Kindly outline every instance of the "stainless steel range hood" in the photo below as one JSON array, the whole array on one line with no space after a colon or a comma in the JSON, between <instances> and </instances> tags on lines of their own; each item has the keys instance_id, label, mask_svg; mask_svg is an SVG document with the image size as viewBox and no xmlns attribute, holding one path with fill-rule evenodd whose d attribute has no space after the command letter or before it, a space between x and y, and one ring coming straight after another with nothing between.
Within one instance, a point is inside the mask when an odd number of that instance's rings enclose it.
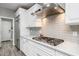
<instances>
[{"instance_id":1,"label":"stainless steel range hood","mask_svg":"<svg viewBox=\"0 0 79 59\"><path fill-rule=\"evenodd\" d=\"M64 8L61 7L60 4L54 3L46 4L40 3L40 4L42 7L43 8L38 10L35 12L35 16L36 15L39 17L44 18L48 16L53 15L60 14L65 12Z\"/></svg>"}]
</instances>

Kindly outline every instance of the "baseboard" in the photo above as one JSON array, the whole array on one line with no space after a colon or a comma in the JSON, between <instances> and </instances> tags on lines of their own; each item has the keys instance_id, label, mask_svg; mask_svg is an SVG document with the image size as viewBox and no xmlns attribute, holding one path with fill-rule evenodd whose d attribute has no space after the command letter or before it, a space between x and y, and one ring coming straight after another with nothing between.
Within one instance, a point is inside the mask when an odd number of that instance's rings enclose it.
<instances>
[{"instance_id":1,"label":"baseboard","mask_svg":"<svg viewBox=\"0 0 79 59\"><path fill-rule=\"evenodd\" d=\"M15 47L20 51L21 51L21 53L25 56L27 56L23 53L25 52L22 52L19 48L16 47L16 44Z\"/></svg>"},{"instance_id":2,"label":"baseboard","mask_svg":"<svg viewBox=\"0 0 79 59\"><path fill-rule=\"evenodd\" d=\"M21 52L21 54L22 52L24 56L28 56L24 54L25 53L20 50Z\"/></svg>"},{"instance_id":3,"label":"baseboard","mask_svg":"<svg viewBox=\"0 0 79 59\"><path fill-rule=\"evenodd\" d=\"M1 45L0 43L0 47L1 49Z\"/></svg>"},{"instance_id":4,"label":"baseboard","mask_svg":"<svg viewBox=\"0 0 79 59\"><path fill-rule=\"evenodd\" d=\"M6 42L11 41L13 40L8 40L4 41L0 41L2 42Z\"/></svg>"}]
</instances>

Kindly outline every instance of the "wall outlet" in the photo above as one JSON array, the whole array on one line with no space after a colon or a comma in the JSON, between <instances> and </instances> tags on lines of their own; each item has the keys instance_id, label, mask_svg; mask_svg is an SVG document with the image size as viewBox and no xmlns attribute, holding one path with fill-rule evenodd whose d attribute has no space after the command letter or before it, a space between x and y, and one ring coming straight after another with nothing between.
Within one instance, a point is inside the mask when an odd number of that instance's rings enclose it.
<instances>
[{"instance_id":1,"label":"wall outlet","mask_svg":"<svg viewBox=\"0 0 79 59\"><path fill-rule=\"evenodd\" d=\"M77 32L73 32L73 36L77 36Z\"/></svg>"}]
</instances>

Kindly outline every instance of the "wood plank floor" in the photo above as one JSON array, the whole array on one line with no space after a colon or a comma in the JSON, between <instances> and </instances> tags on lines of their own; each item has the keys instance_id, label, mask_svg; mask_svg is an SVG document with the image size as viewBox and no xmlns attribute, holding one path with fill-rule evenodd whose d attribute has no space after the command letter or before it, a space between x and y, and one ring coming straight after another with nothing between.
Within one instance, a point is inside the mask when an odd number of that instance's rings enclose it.
<instances>
[{"instance_id":1,"label":"wood plank floor","mask_svg":"<svg viewBox=\"0 0 79 59\"><path fill-rule=\"evenodd\" d=\"M25 56L23 53L14 46L13 46L11 41L8 41L0 43L2 44L2 47L0 49L0 56Z\"/></svg>"}]
</instances>

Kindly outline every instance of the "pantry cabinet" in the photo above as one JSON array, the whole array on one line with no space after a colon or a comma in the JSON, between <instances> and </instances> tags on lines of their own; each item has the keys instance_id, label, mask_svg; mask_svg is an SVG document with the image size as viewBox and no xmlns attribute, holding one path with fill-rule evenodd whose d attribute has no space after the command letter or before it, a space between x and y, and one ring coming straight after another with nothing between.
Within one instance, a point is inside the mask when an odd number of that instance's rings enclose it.
<instances>
[{"instance_id":1,"label":"pantry cabinet","mask_svg":"<svg viewBox=\"0 0 79 59\"><path fill-rule=\"evenodd\" d=\"M26 28L26 27L29 23L30 22L26 20L28 20L27 15L27 10L22 8L19 8L16 12L16 17L19 16L19 20L20 30L20 36L24 36L24 37L29 34L29 32Z\"/></svg>"}]
</instances>

